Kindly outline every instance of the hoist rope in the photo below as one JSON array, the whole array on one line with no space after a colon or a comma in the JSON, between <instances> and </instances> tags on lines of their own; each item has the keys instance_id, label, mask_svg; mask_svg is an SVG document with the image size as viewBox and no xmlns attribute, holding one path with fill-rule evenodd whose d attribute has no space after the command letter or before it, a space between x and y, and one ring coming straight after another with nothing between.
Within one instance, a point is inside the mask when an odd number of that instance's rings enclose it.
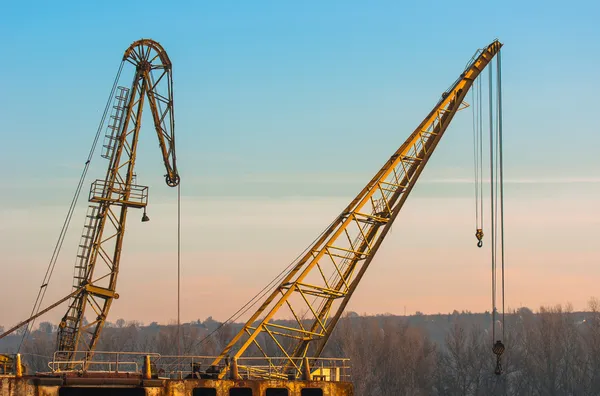
<instances>
[{"instance_id":1,"label":"hoist rope","mask_svg":"<svg viewBox=\"0 0 600 396\"><path fill-rule=\"evenodd\" d=\"M503 342L505 335L505 289L504 222L504 199L503 176L503 149L502 116L501 69L500 50L497 55L497 60L495 115L494 111L493 78L493 67L489 68L489 127L490 161L490 179L491 243L492 291L492 339L493 345L492 350L496 357L496 363L495 374L500 375L503 371L501 361L501 357L505 349ZM502 311L500 323L501 327L501 337L496 336L497 317L498 271L498 260L500 260L501 272L501 296Z\"/></svg>"},{"instance_id":2,"label":"hoist rope","mask_svg":"<svg viewBox=\"0 0 600 396\"><path fill-rule=\"evenodd\" d=\"M475 215L476 229L479 229L479 223L480 218L479 213L479 169L478 162L479 158L478 153L478 137L477 122L478 124L477 115L477 98L476 93L477 89L478 79L476 79L474 83L474 88L471 92L472 101L473 105L473 121L473 151L474 179L475 201Z\"/></svg>"},{"instance_id":3,"label":"hoist rope","mask_svg":"<svg viewBox=\"0 0 600 396\"><path fill-rule=\"evenodd\" d=\"M493 282L494 297L493 304L494 311L497 310L496 298L497 294L497 278L498 264L500 264L501 278L501 292L500 294L502 306L502 340L504 337L505 331L504 327L505 311L505 288L504 269L505 265L504 226L504 200L503 165L503 144L502 121L502 103L501 80L501 64L500 51L497 56L495 124L490 123L490 144L491 155L495 155L491 160L491 172L496 171L496 175L491 174L492 202L492 231L493 235L492 250L492 262L494 279ZM490 70L490 90L492 82L491 69ZM492 115L490 115L490 122L492 121ZM490 101L493 99L490 93ZM492 130L495 125L495 131Z\"/></svg>"},{"instance_id":4,"label":"hoist rope","mask_svg":"<svg viewBox=\"0 0 600 396\"><path fill-rule=\"evenodd\" d=\"M490 219L491 227L491 259L492 281L492 336L494 343L496 340L495 332L496 328L496 248L495 229L496 225L495 212L495 203L494 186L495 182L494 173L495 164L494 159L494 141L493 106L493 69L490 65L488 76L489 74L489 95L488 99L489 111L489 139L490 161L490 204L491 214Z\"/></svg>"},{"instance_id":5,"label":"hoist rope","mask_svg":"<svg viewBox=\"0 0 600 396\"><path fill-rule=\"evenodd\" d=\"M182 338L181 329L181 320L180 316L181 300L180 298L181 294L181 181L177 186L177 334L177 355L181 357L181 343ZM181 358L177 362L179 366L181 363ZM181 367L179 367L179 371L181 372Z\"/></svg>"},{"instance_id":6,"label":"hoist rope","mask_svg":"<svg viewBox=\"0 0 600 396\"><path fill-rule=\"evenodd\" d=\"M481 81L479 77L474 81L472 92L473 112L473 150L474 172L475 208L476 236L478 240L477 247L483 247L483 228L484 224L483 207L483 139L482 116L481 85Z\"/></svg>"},{"instance_id":7,"label":"hoist rope","mask_svg":"<svg viewBox=\"0 0 600 396\"><path fill-rule=\"evenodd\" d=\"M479 173L480 177L479 184L479 195L480 199L479 204L479 212L481 217L480 221L481 221L480 225L483 230L484 225L483 208L483 103L482 99L483 85L481 79L478 78L478 112L479 146L478 150L479 158Z\"/></svg>"},{"instance_id":8,"label":"hoist rope","mask_svg":"<svg viewBox=\"0 0 600 396\"><path fill-rule=\"evenodd\" d=\"M55 267L67 232L72 218L94 153L113 99L114 93L118 84L123 67L125 61L122 61L115 77L111 91L95 136L73 197L65 219L60 232L44 277L36 298L30 317L34 316L39 312ZM33 320L26 328L21 339L17 352L18 353L25 342L28 334L34 326L35 320Z\"/></svg>"},{"instance_id":9,"label":"hoist rope","mask_svg":"<svg viewBox=\"0 0 600 396\"><path fill-rule=\"evenodd\" d=\"M501 51L498 51L497 56L497 108L498 112L497 119L498 141L499 149L498 153L499 165L499 177L500 199L500 218L501 250L501 272L502 284L501 288L502 304L502 338L504 341L505 327L505 251L504 228L504 199L503 166L503 128L502 121L503 115L502 104L501 57Z\"/></svg>"}]
</instances>

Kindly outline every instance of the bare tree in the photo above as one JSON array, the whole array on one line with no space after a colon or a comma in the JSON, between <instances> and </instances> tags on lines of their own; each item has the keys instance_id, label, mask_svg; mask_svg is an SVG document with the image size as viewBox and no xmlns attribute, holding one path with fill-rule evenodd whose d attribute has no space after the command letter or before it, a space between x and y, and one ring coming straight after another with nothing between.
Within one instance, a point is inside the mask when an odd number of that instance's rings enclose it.
<instances>
[{"instance_id":1,"label":"bare tree","mask_svg":"<svg viewBox=\"0 0 600 396\"><path fill-rule=\"evenodd\" d=\"M51 334L56 331L56 326L54 325L50 322L41 322L39 325L39 331L43 333L50 334Z\"/></svg>"},{"instance_id":2,"label":"bare tree","mask_svg":"<svg viewBox=\"0 0 600 396\"><path fill-rule=\"evenodd\" d=\"M346 356L351 359L351 376L354 383L356 394L368 396L419 395L429 395L432 388L432 370L435 357L435 346L430 341L422 329L409 326L405 320L400 321L394 318L381 318L373 317L351 318L346 316L339 324L331 340L330 353Z\"/></svg>"},{"instance_id":3,"label":"bare tree","mask_svg":"<svg viewBox=\"0 0 600 396\"><path fill-rule=\"evenodd\" d=\"M504 328L495 338L503 340L506 350L502 357L503 375L494 375L495 358L491 350L494 340L490 333L490 315L456 311L448 315L420 315L412 317L376 316L360 316L352 312L341 319L322 356L345 357L351 358L350 371L356 394L364 396L430 395L491 396L497 395L526 396L588 395L600 395L600 300L590 299L588 313L574 312L571 306L542 307L535 313L525 307L507 313ZM102 334L97 351L134 351L159 353L164 356L178 354L178 340L180 340L182 354L212 356L219 354L231 339L239 325L229 324L223 325L209 317L203 322L198 321L178 326L173 323L165 326L154 322L144 327L140 322L118 319L114 327L106 327ZM42 322L36 331L32 332L21 350L30 371L48 371L47 363L51 358L55 348L56 327L48 322ZM19 335L5 338L7 347L16 349L20 341ZM266 344L268 353L276 356L279 350L277 346Z\"/></svg>"},{"instance_id":4,"label":"bare tree","mask_svg":"<svg viewBox=\"0 0 600 396\"><path fill-rule=\"evenodd\" d=\"M52 359L55 349L55 334L51 332L47 332L48 328L47 326L41 324L40 329L31 333L22 347L22 352L28 371L32 373L39 372L48 372L49 370L48 364Z\"/></svg>"}]
</instances>

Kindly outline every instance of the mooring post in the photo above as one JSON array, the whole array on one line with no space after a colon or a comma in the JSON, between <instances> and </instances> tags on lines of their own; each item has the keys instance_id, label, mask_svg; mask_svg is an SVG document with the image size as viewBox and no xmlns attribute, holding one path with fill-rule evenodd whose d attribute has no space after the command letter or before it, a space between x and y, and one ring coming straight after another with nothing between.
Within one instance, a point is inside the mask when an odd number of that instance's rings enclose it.
<instances>
[{"instance_id":1,"label":"mooring post","mask_svg":"<svg viewBox=\"0 0 600 396\"><path fill-rule=\"evenodd\" d=\"M144 379L151 379L151 368L150 357L149 355L145 355L144 365L143 370L143 375Z\"/></svg>"},{"instance_id":2,"label":"mooring post","mask_svg":"<svg viewBox=\"0 0 600 396\"><path fill-rule=\"evenodd\" d=\"M15 369L14 367L15 373L15 377L17 378L21 378L23 375L22 363L21 358L21 356L18 352L15 357Z\"/></svg>"},{"instance_id":3,"label":"mooring post","mask_svg":"<svg viewBox=\"0 0 600 396\"><path fill-rule=\"evenodd\" d=\"M303 374L302 379L306 381L310 381L311 379L311 375L310 370L308 357L305 356L303 359Z\"/></svg>"},{"instance_id":4,"label":"mooring post","mask_svg":"<svg viewBox=\"0 0 600 396\"><path fill-rule=\"evenodd\" d=\"M239 373L238 366L237 357L233 357L230 364L230 379L234 380L238 380L239 378Z\"/></svg>"}]
</instances>

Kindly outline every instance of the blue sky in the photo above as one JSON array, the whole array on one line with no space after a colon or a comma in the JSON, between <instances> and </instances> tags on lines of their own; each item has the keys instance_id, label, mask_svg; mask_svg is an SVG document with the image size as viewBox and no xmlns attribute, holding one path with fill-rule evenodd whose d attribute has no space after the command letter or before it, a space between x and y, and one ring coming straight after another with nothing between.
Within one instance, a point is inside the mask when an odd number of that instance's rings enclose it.
<instances>
[{"instance_id":1,"label":"blue sky","mask_svg":"<svg viewBox=\"0 0 600 396\"><path fill-rule=\"evenodd\" d=\"M272 277L248 278L244 268L264 264L266 274L276 274L322 230L421 121L477 49L498 38L503 42L503 77L506 166L507 198L514 213L531 214L532 226L511 226L513 246L524 260L513 265L520 275L534 274L560 242L555 273L531 295L515 281L511 296L513 305L557 303L572 300L581 307L596 290L581 287L553 295L542 292L564 277L582 276L571 281L576 285L599 277L596 238L599 159L600 131L594 120L600 83L597 71L600 58L599 3L592 1L479 2L451 6L446 2L355 1L253 2L119 2L13 2L4 4L0 20L3 53L0 106L2 119L0 166L7 170L2 192L0 248L6 254L1 266L11 269L10 279L20 282L24 304L0 308L0 325L15 321L28 311L27 295L33 300L124 50L131 42L146 36L162 43L174 64L177 149L187 216L187 289L191 296L201 282L226 284L240 292L220 308L183 311L189 316L225 317ZM486 257L470 251L472 240L471 180L472 168L471 116L467 111L454 121L414 192L416 203L406 205L407 226L398 223L393 230L416 245L431 241L425 230L439 229L439 248L419 266L404 268L383 257L353 302L360 312L401 312L404 305L426 312L459 309L485 310L489 301L485 270L474 294L462 299L445 289L445 302L430 300L414 291L379 296L390 303L375 307L370 296L390 270L411 281L424 277L421 268L438 269L441 279L450 274L461 280L471 272L447 269L470 260L487 269ZM172 220L174 194L162 182L163 169L149 120L146 116L137 169L140 183L151 185L152 222L144 230L132 224L125 244L132 264L123 264L122 285L125 289L148 251L161 250L172 267L173 238L158 227L162 214ZM68 290L72 259L84 212L78 211L64 250L53 296L58 297ZM223 225L215 209L225 202L234 204L237 215ZM440 223L423 201L457 215ZM143 300L120 300L113 310L122 315ZM243 265L229 255L251 251L256 263ZM450 263L439 264L442 250L460 245ZM105 163L96 157L89 179L102 177ZM159 273L148 273L148 284L167 282ZM229 269L202 273L207 261ZM166 303L159 320L168 321L173 301ZM416 226L424 228L423 236L407 235ZM206 237L213 223L221 235ZM560 260L581 263L560 269ZM457 230L467 240L446 237ZM131 73L123 73L122 84L129 85ZM132 319L150 320L151 312ZM9 296L14 291L3 289L0 296ZM398 255L410 254L410 245ZM255 217L255 210L269 212Z\"/></svg>"}]
</instances>

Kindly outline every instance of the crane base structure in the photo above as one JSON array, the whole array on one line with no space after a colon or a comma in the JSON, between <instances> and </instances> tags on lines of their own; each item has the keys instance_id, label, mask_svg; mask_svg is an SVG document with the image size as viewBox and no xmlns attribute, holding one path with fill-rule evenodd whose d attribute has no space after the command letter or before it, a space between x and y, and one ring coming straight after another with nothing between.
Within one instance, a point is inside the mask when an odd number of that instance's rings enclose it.
<instances>
[{"instance_id":1,"label":"crane base structure","mask_svg":"<svg viewBox=\"0 0 600 396\"><path fill-rule=\"evenodd\" d=\"M195 380L191 379L177 380L146 380L124 377L104 377L88 378L84 377L68 379L38 377L31 379L26 378L14 379L0 376L0 393L4 396L22 396L26 395L63 396L105 395L124 396L229 396L264 395L315 396L319 395L340 396L354 396L352 383L344 383L313 381L288 381L256 380L242 381L220 380Z\"/></svg>"},{"instance_id":2,"label":"crane base structure","mask_svg":"<svg viewBox=\"0 0 600 396\"><path fill-rule=\"evenodd\" d=\"M260 379L251 379L247 368L251 363L253 370L262 367L268 371L270 366L252 362L230 362L230 378L220 379L217 375L222 368L204 365L215 357L169 356L123 352L96 352L92 361L71 361L67 371L61 371L61 366L66 368L64 360L49 362L50 372L27 375L22 371L15 371L8 375L0 375L0 396L26 396L30 395L57 396L107 395L120 396L296 396L354 396L354 390L349 374L348 359L321 359L318 366L306 371L302 378ZM14 355L13 361L21 360Z\"/></svg>"}]
</instances>

